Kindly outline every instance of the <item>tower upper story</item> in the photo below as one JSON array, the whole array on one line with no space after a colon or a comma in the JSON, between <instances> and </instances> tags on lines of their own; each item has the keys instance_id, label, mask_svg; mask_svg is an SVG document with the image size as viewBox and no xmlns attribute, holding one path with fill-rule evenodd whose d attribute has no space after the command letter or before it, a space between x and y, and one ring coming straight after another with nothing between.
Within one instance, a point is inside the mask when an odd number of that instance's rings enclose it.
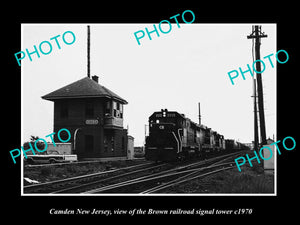
<instances>
[{"instance_id":1,"label":"tower upper story","mask_svg":"<svg viewBox=\"0 0 300 225\"><path fill-rule=\"evenodd\" d=\"M108 129L119 128L123 128L123 120L124 114L123 105L128 102L110 90L98 83L98 77L93 75L92 79L86 77L72 83L43 96L42 97L43 99L53 101L54 103L54 127L62 125L69 126L74 126L97 125Z\"/></svg>"}]
</instances>

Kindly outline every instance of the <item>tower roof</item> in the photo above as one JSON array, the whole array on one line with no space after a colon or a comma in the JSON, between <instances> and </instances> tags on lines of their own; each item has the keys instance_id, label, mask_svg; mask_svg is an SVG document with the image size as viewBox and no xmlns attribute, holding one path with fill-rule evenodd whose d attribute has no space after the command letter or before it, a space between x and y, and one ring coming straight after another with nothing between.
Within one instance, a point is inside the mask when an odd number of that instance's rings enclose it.
<instances>
[{"instance_id":1,"label":"tower roof","mask_svg":"<svg viewBox=\"0 0 300 225\"><path fill-rule=\"evenodd\" d=\"M112 99L120 102L124 104L127 104L128 102L110 90L103 86L99 84L95 81L87 77L85 77L81 79L63 87L41 97L44 99L53 101L61 99L80 98L89 98L102 97Z\"/></svg>"}]
</instances>

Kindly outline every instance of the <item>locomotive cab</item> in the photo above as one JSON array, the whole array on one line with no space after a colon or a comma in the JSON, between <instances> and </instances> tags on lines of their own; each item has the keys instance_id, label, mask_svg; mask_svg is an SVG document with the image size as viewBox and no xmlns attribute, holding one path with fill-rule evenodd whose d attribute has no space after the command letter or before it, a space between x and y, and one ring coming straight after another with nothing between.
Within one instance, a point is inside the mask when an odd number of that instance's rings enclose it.
<instances>
[{"instance_id":1,"label":"locomotive cab","mask_svg":"<svg viewBox=\"0 0 300 225\"><path fill-rule=\"evenodd\" d=\"M184 159L189 157L192 155L200 156L201 146L200 140L201 138L200 126L189 119L185 117L185 115L173 111L169 111L165 109L160 112L156 112L152 114L149 118L149 135L146 139L145 152L145 157L147 160L160 161L174 161L178 159Z\"/></svg>"},{"instance_id":2,"label":"locomotive cab","mask_svg":"<svg viewBox=\"0 0 300 225\"><path fill-rule=\"evenodd\" d=\"M166 110L162 110L162 112L155 112L149 119L149 135L146 139L146 149L145 156L147 160L160 161L172 161L176 160L178 151L180 150L181 142L181 138L180 133L178 129L178 121L177 116L175 112L169 112Z\"/></svg>"}]
</instances>

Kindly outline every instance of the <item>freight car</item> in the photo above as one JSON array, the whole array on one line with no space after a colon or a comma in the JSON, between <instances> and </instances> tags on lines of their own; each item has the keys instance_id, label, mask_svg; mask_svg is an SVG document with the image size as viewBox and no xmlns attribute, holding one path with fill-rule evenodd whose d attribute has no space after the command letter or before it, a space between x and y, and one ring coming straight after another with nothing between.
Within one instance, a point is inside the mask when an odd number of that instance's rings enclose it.
<instances>
[{"instance_id":1,"label":"freight car","mask_svg":"<svg viewBox=\"0 0 300 225\"><path fill-rule=\"evenodd\" d=\"M175 111L169 111L166 109L153 113L149 118L149 134L146 138L145 149L145 159L153 161L174 161L174 160L186 158L192 155L196 157L201 157L205 158L208 154L222 154L226 152L226 150L230 150L234 149L235 144L230 141L228 143L224 138L224 136L203 125L200 125L192 121L183 114L181 114ZM242 145L237 146L241 147Z\"/></svg>"}]
</instances>

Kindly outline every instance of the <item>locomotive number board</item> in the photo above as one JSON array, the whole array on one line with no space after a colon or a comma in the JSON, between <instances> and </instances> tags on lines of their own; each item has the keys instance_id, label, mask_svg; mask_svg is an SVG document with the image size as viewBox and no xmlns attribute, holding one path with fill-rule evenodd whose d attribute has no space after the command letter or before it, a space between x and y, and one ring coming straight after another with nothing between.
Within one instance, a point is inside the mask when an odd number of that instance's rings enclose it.
<instances>
[{"instance_id":1,"label":"locomotive number board","mask_svg":"<svg viewBox=\"0 0 300 225\"><path fill-rule=\"evenodd\" d=\"M167 113L166 116L164 116L165 117L176 117L176 114L174 113ZM156 117L159 118L164 117L163 116L162 112L161 114L160 112L160 114L156 114Z\"/></svg>"}]
</instances>

